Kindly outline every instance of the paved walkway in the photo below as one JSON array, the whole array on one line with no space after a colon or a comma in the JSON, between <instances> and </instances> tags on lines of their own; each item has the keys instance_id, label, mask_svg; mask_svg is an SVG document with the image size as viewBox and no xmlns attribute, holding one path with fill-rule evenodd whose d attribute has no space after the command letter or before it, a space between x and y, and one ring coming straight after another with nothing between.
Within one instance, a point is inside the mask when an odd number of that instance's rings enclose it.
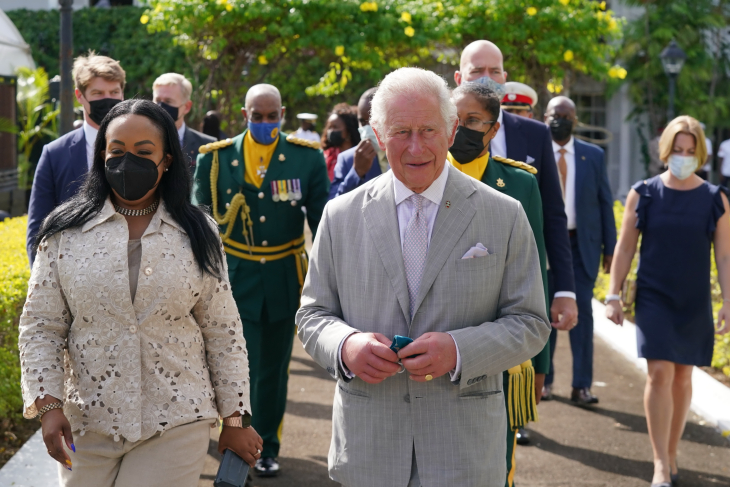
<instances>
[{"instance_id":1,"label":"paved walkway","mask_svg":"<svg viewBox=\"0 0 730 487\"><path fill-rule=\"evenodd\" d=\"M567 335L561 334L558 343L557 360L556 399L539 406L540 422L531 425L533 441L531 446L518 448L516 484L520 487L577 486L648 487L652 472L652 455L643 411L642 396L645 379L643 373L599 338L595 338L595 383L593 391L600 399L600 405L590 410L574 407L569 402L571 361ZM325 487L338 485L328 479L326 466L331 430L330 422L334 383L305 353L297 339L292 359L288 409L285 420L281 455L282 475L274 479L254 479L256 487ZM681 487L730 486L730 443L698 417L692 413L680 446ZM199 487L211 487L217 466L217 453L209 458ZM215 444L214 439L211 443L212 452Z\"/></svg>"}]
</instances>

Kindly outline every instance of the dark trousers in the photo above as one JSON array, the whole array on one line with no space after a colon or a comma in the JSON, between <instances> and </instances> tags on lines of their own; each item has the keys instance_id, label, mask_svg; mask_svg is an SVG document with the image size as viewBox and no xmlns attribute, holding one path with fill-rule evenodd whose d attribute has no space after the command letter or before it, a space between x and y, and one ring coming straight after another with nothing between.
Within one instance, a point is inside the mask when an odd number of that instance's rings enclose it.
<instances>
[{"instance_id":1,"label":"dark trousers","mask_svg":"<svg viewBox=\"0 0 730 487\"><path fill-rule=\"evenodd\" d=\"M278 321L268 321L265 305L260 323L243 320L243 333L246 340L250 372L250 392L252 425L263 440L263 450L260 457L277 457L279 453L284 414L286 406L289 368L295 331L294 317Z\"/></svg>"},{"instance_id":2,"label":"dark trousers","mask_svg":"<svg viewBox=\"0 0 730 487\"><path fill-rule=\"evenodd\" d=\"M593 373L593 326L592 302L595 279L590 279L582 263L580 251L577 242L577 237L570 236L573 258L573 267L575 280L577 303L579 317L577 326L569 331L569 336L573 360L573 371L572 388L591 388ZM546 385L552 384L554 379L554 370L553 359L558 337L558 330L553 329L550 336L550 343L551 361L550 368L545 380ZM555 292L552 273L548 270L548 285L551 307Z\"/></svg>"}]
</instances>

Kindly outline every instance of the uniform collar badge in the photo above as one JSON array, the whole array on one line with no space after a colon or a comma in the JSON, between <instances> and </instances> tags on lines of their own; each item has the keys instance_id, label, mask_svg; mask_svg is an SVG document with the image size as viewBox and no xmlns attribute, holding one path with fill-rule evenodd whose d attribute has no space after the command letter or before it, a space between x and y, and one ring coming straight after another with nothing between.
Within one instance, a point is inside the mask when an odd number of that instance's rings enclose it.
<instances>
[{"instance_id":1,"label":"uniform collar badge","mask_svg":"<svg viewBox=\"0 0 730 487\"><path fill-rule=\"evenodd\" d=\"M498 178L496 182L496 185L501 188L501 187L505 187L506 185L502 179L500 178Z\"/></svg>"}]
</instances>

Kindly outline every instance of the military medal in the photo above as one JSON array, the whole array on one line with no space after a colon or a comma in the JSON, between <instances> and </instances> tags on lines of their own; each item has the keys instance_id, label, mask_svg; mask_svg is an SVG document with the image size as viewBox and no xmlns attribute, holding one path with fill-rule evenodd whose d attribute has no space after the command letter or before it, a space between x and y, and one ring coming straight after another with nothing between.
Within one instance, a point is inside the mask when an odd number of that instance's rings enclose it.
<instances>
[{"instance_id":1,"label":"military medal","mask_svg":"<svg viewBox=\"0 0 730 487\"><path fill-rule=\"evenodd\" d=\"M272 195L272 199L275 203L280 201L280 197L279 195L277 185L275 180L270 183L271 187Z\"/></svg>"},{"instance_id":2,"label":"military medal","mask_svg":"<svg viewBox=\"0 0 730 487\"><path fill-rule=\"evenodd\" d=\"M286 185L288 193L288 197L291 201L295 199L295 193L294 193L292 180L286 180Z\"/></svg>"},{"instance_id":3,"label":"military medal","mask_svg":"<svg viewBox=\"0 0 730 487\"><path fill-rule=\"evenodd\" d=\"M302 196L301 187L301 183L300 179L295 179L294 181L293 179L294 191L294 198L297 200L301 200L303 195Z\"/></svg>"},{"instance_id":4,"label":"military medal","mask_svg":"<svg viewBox=\"0 0 730 487\"><path fill-rule=\"evenodd\" d=\"M263 160L263 157L260 157L259 166L258 171L257 169L257 174L261 179L265 178L265 175L267 170Z\"/></svg>"},{"instance_id":5,"label":"military medal","mask_svg":"<svg viewBox=\"0 0 730 487\"><path fill-rule=\"evenodd\" d=\"M278 180L277 183L279 187L279 196L281 201L286 201L289 199L289 195L286 189L286 181L282 180Z\"/></svg>"}]
</instances>

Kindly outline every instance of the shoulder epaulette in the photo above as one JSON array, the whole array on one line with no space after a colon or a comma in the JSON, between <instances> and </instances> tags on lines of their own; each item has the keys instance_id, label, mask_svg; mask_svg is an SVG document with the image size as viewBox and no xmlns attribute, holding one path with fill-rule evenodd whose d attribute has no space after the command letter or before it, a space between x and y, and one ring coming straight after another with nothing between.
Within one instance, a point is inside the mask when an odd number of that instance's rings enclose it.
<instances>
[{"instance_id":1,"label":"shoulder epaulette","mask_svg":"<svg viewBox=\"0 0 730 487\"><path fill-rule=\"evenodd\" d=\"M499 156L493 156L492 158L496 161L502 163L515 167L522 169L534 175L538 172L536 168L530 165L523 162L517 161Z\"/></svg>"},{"instance_id":2,"label":"shoulder epaulette","mask_svg":"<svg viewBox=\"0 0 730 487\"><path fill-rule=\"evenodd\" d=\"M287 142L302 146L307 147L314 149L320 149L320 142L312 141L296 137L292 134L291 134L286 137Z\"/></svg>"},{"instance_id":3,"label":"shoulder epaulette","mask_svg":"<svg viewBox=\"0 0 730 487\"><path fill-rule=\"evenodd\" d=\"M199 153L204 154L224 148L229 146L233 144L233 140L230 138L228 138L223 140L210 143L204 145L199 148Z\"/></svg>"}]
</instances>

